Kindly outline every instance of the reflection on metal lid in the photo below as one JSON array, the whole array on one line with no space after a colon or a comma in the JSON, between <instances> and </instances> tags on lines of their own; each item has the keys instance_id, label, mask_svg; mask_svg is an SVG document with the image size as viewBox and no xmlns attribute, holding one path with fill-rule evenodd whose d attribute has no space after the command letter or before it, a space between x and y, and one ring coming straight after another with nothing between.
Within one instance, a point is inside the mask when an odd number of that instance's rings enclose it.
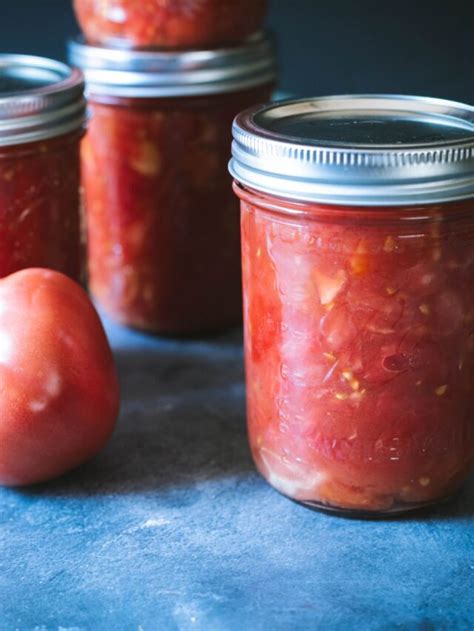
<instances>
[{"instance_id":1,"label":"reflection on metal lid","mask_svg":"<svg viewBox=\"0 0 474 631\"><path fill-rule=\"evenodd\" d=\"M250 88L273 82L276 78L276 59L273 38L263 33L258 33L239 46L209 50L178 51L117 49L99 46L87 45L81 37L69 42L69 54L71 63L81 68L85 73L88 93L98 95L137 98L153 98L224 93Z\"/></svg>"},{"instance_id":2,"label":"reflection on metal lid","mask_svg":"<svg viewBox=\"0 0 474 631\"><path fill-rule=\"evenodd\" d=\"M427 203L474 197L474 108L463 104L428 98L392 95L349 95L291 101L254 108L239 115L234 124L233 159L230 166L234 177L245 185L284 197L338 204L371 205L391 205Z\"/></svg>"},{"instance_id":3,"label":"reflection on metal lid","mask_svg":"<svg viewBox=\"0 0 474 631\"><path fill-rule=\"evenodd\" d=\"M34 56L6 54L0 56L0 146L12 145L37 141L71 132L82 127L85 119L84 83L82 73L78 70L56 61Z\"/></svg>"}]
</instances>

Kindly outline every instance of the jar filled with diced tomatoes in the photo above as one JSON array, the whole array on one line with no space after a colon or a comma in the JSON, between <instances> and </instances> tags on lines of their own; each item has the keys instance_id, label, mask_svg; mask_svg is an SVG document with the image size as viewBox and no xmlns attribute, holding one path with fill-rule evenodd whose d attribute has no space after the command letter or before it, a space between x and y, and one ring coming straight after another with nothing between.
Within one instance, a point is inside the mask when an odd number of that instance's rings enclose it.
<instances>
[{"instance_id":1,"label":"jar filled with diced tomatoes","mask_svg":"<svg viewBox=\"0 0 474 631\"><path fill-rule=\"evenodd\" d=\"M474 108L442 100L393 96L345 96L303 100L252 108L235 120L232 172L241 206L245 336L249 436L254 459L261 473L278 491L310 507L368 515L403 512L439 501L460 488L474 462Z\"/></svg>"},{"instance_id":2,"label":"jar filled with diced tomatoes","mask_svg":"<svg viewBox=\"0 0 474 631\"><path fill-rule=\"evenodd\" d=\"M163 47L168 48L184 48L224 46L239 43L261 28L267 7L267 0L74 0L74 6L79 23L89 43L135 48Z\"/></svg>"},{"instance_id":3,"label":"jar filled with diced tomatoes","mask_svg":"<svg viewBox=\"0 0 474 631\"><path fill-rule=\"evenodd\" d=\"M90 125L82 146L82 158L88 238L88 268L91 291L98 302L111 317L127 325L160 334L185 335L216 331L239 324L242 318L239 216L239 205L229 185L227 166L230 155L232 119L243 108L269 99L276 76L273 44L267 37L259 34L238 47L181 53L161 51L126 51L90 46L78 41L71 44L71 60L85 70L91 114Z\"/></svg>"},{"instance_id":4,"label":"jar filled with diced tomatoes","mask_svg":"<svg viewBox=\"0 0 474 631\"><path fill-rule=\"evenodd\" d=\"M0 278L26 267L46 267L60 271L77 280L81 279L79 146L85 120L84 87L82 73L56 61L33 56L0 54Z\"/></svg>"}]
</instances>

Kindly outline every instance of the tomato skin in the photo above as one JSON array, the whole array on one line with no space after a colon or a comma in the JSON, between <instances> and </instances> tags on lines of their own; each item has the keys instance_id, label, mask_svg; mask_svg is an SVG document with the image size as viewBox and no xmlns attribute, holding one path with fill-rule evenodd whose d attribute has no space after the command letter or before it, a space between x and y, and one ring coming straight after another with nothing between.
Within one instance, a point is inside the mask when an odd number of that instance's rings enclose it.
<instances>
[{"instance_id":1,"label":"tomato skin","mask_svg":"<svg viewBox=\"0 0 474 631\"><path fill-rule=\"evenodd\" d=\"M63 274L45 269L33 268L16 272L0 281L0 483L9 486L21 486L48 480L76 467L95 454L102 448L112 433L119 410L119 385L111 349L99 318L88 296L80 286Z\"/></svg>"}]
</instances>

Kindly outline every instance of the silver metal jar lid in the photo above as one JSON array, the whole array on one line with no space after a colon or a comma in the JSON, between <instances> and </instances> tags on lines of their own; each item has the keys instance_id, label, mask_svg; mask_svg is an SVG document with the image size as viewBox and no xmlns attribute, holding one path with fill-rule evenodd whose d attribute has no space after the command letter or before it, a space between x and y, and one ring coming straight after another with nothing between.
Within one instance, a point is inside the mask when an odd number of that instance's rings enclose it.
<instances>
[{"instance_id":1,"label":"silver metal jar lid","mask_svg":"<svg viewBox=\"0 0 474 631\"><path fill-rule=\"evenodd\" d=\"M57 61L34 56L11 54L0 54L0 147L38 141L65 134L81 128L85 122L86 108L83 76L81 72Z\"/></svg>"},{"instance_id":2,"label":"silver metal jar lid","mask_svg":"<svg viewBox=\"0 0 474 631\"><path fill-rule=\"evenodd\" d=\"M274 40L266 34L258 33L238 47L207 50L180 51L115 49L106 47L87 45L81 37L69 42L69 61L83 70L85 75L88 93L97 96L110 96L136 98L151 98L204 95L234 92L274 82L277 74Z\"/></svg>"},{"instance_id":3,"label":"silver metal jar lid","mask_svg":"<svg viewBox=\"0 0 474 631\"><path fill-rule=\"evenodd\" d=\"M440 99L393 95L344 95L283 102L251 108L236 117L233 128L234 142L230 171L237 181L257 191L291 199L332 204L372 206L378 205L387 206L435 203L474 197L474 107Z\"/></svg>"}]
</instances>

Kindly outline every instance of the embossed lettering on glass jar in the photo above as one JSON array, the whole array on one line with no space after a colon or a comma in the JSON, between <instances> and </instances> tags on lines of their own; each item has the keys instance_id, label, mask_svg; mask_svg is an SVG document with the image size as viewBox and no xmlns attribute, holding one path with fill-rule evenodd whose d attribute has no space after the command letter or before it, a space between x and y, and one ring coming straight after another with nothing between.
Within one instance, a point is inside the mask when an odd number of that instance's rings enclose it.
<instances>
[{"instance_id":1,"label":"embossed lettering on glass jar","mask_svg":"<svg viewBox=\"0 0 474 631\"><path fill-rule=\"evenodd\" d=\"M267 0L74 0L74 6L78 20L88 41L95 44L136 48L146 48L155 47L176 48L215 47L236 44L241 42L261 28L267 7Z\"/></svg>"},{"instance_id":2,"label":"embossed lettering on glass jar","mask_svg":"<svg viewBox=\"0 0 474 631\"><path fill-rule=\"evenodd\" d=\"M71 59L85 70L92 116L88 133L83 144L83 173L87 215L90 288L97 300L112 317L128 325L160 333L190 334L221 329L241 322L241 290L239 212L238 203L230 188L227 168L230 152L232 120L239 110L254 103L268 100L275 78L275 61L272 43L260 34L238 48L186 53L119 51L76 43L71 44Z\"/></svg>"},{"instance_id":3,"label":"embossed lettering on glass jar","mask_svg":"<svg viewBox=\"0 0 474 631\"><path fill-rule=\"evenodd\" d=\"M60 271L77 280L81 278L79 191L79 144L83 131L85 116L84 86L81 72L53 60L23 55L0 55L0 277L27 267L46 267Z\"/></svg>"},{"instance_id":4,"label":"embossed lettering on glass jar","mask_svg":"<svg viewBox=\"0 0 474 631\"><path fill-rule=\"evenodd\" d=\"M402 512L444 499L461 485L474 461L474 109L460 104L416 97L348 96L291 102L250 109L235 119L232 170L241 204L245 337L249 435L254 459L263 476L282 493L312 507L367 514Z\"/></svg>"}]
</instances>

